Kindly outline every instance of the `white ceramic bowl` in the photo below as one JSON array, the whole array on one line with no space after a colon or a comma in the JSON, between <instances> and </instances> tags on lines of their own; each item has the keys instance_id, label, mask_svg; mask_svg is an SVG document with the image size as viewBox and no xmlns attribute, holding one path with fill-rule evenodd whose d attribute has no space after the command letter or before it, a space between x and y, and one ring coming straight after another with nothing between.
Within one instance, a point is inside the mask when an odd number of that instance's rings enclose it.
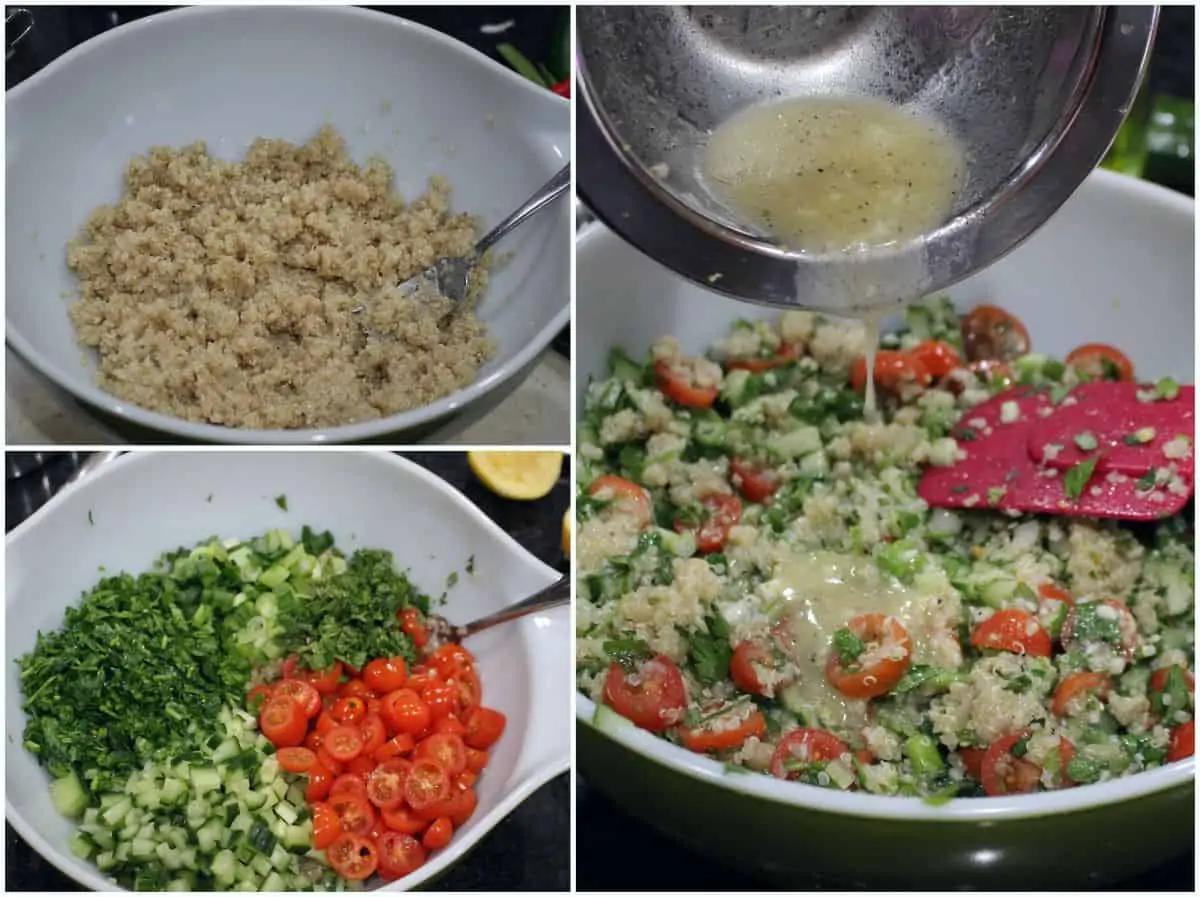
<instances>
[{"instance_id":1,"label":"white ceramic bowl","mask_svg":"<svg viewBox=\"0 0 1200 897\"><path fill-rule=\"evenodd\" d=\"M914 840L893 847L906 857L892 884L934 880L930 887L996 887L1002 876L1046 887L1049 880L1025 875L1038 868L1080 887L1089 874L1126 874L1181 849L1194 835L1150 814L1151 805L1165 814L1177 812L1181 802L1164 797L1190 785L1196 773L1193 759L1108 783L1056 792L928 806L920 800L831 791L756 775L726 776L721 765L630 726L601 731L592 725L593 702L577 696L578 768L598 787L663 829L695 846L797 886L816 875L886 884L892 848L849 867L836 848L809 841L807 850L786 850L774 841L800 837L804 824L849 837L897 839L907 832ZM1120 175L1098 170L1035 236L1003 260L948 292L963 307L990 300L1017 314L1029 328L1034 349L1061 355L1080 343L1096 341L1116 344L1130 356L1142 378L1170 375L1192 383L1195 364L1194 201L1179 194ZM600 225L588 225L577 239L577 410L590 377L606 376L606 354L616 344L638 357L662 335L674 334L685 351L699 352L724 333L733 319L773 317L773 310L735 302L693 286L630 247ZM1090 820L1104 854L1085 853L1086 862L1065 861L1059 846L1028 827L1029 820L1063 814ZM1102 832L1125 812L1125 821L1148 816L1150 827L1138 841L1104 843ZM772 820L738 837L721 833L730 812ZM638 757L615 782L608 765L627 751ZM653 787L661 797L652 815L639 805L637 795ZM932 828L956 835L913 835L915 821ZM1156 858L1136 855L1152 837ZM724 814L709 824L702 819L712 813ZM742 802L727 800L731 793L747 798ZM1121 804L1114 816L1102 809Z\"/></svg>"},{"instance_id":2,"label":"white ceramic bowl","mask_svg":"<svg viewBox=\"0 0 1200 897\"><path fill-rule=\"evenodd\" d=\"M36 632L59 628L65 610L98 580L98 568L142 572L164 551L214 536L250 536L281 526L298 530L303 522L333 532L341 548L389 548L420 589L437 596L452 571L461 571L442 614L463 623L524 598L555 580L558 574L529 554L456 490L423 468L390 454L371 452L136 452L110 462L63 491L9 535L6 544L6 668L35 645ZM507 714L508 726L479 785L479 809L448 846L417 872L392 887L412 888L445 870L537 788L569 767L570 754L569 609L563 608L514 621L473 637L469 644L478 659L487 704ZM6 676L6 730L13 739L6 753L6 817L32 846L64 873L91 889L114 890L113 883L68 850L72 823L52 809L46 775L20 743L24 722L17 675ZM469 556L475 556L475 576L461 573ZM289 511L281 512L273 497L285 493Z\"/></svg>"},{"instance_id":3,"label":"white ceramic bowl","mask_svg":"<svg viewBox=\"0 0 1200 897\"><path fill-rule=\"evenodd\" d=\"M260 135L305 141L326 121L341 131L356 162L380 154L394 167L399 194L409 198L423 192L431 174L447 176L455 208L477 214L489 228L511 212L570 158L570 104L450 37L391 15L349 7L196 7L152 16L88 40L6 94L7 340L34 369L77 398L133 424L199 441L260 443L347 442L422 430L464 410L528 367L569 319L570 207L562 200L524 225L497 249L514 258L495 274L478 311L497 343L497 353L470 386L425 407L377 420L323 430L255 431L196 424L137 407L99 389L94 383L95 354L84 363L66 311L77 285L65 262L65 248L95 207L118 200L127 161L156 145L181 146L202 138L220 158L239 158Z\"/></svg>"}]
</instances>

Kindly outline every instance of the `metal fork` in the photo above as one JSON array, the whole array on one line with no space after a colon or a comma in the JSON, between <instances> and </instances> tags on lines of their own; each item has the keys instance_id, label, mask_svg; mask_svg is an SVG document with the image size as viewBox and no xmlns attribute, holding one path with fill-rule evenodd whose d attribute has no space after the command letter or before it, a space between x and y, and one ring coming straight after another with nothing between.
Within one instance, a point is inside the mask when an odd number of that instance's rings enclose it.
<instances>
[{"instance_id":1,"label":"metal fork","mask_svg":"<svg viewBox=\"0 0 1200 897\"><path fill-rule=\"evenodd\" d=\"M460 305L469 294L472 274L481 257L499 241L566 191L570 184L570 164L562 168L516 210L477 241L474 247L464 256L443 258L400 284L396 289L402 296L441 295ZM360 326L368 336L384 336L371 330L360 322ZM361 314L366 308L365 304L351 309L351 314Z\"/></svg>"}]
</instances>

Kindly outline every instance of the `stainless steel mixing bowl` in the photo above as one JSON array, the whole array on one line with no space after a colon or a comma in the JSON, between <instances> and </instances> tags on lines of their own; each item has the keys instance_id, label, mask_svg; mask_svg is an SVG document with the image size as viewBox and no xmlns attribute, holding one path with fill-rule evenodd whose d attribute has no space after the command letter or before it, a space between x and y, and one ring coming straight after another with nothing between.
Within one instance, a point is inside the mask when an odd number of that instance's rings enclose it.
<instances>
[{"instance_id":1,"label":"stainless steel mixing bowl","mask_svg":"<svg viewBox=\"0 0 1200 897\"><path fill-rule=\"evenodd\" d=\"M577 13L577 72L582 102L577 121L577 183L580 196L601 219L636 247L690 280L734 297L762 303L847 312L876 308L946 288L1008 253L1049 218L1102 159L1135 96L1149 56L1157 19L1157 7L853 7L579 6ZM948 219L934 231L904 243L844 252L813 253L788 250L723 204L704 184L699 163L709 136L718 125L748 106L803 95L863 95L880 98L940 119L967 149L967 180Z\"/></svg>"}]
</instances>

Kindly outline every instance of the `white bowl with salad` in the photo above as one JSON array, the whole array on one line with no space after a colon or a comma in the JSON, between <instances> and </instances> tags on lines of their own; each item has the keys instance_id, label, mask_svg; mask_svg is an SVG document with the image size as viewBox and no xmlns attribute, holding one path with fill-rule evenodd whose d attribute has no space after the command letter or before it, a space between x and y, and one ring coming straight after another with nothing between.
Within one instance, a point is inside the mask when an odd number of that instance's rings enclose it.
<instances>
[{"instance_id":1,"label":"white bowl with salad","mask_svg":"<svg viewBox=\"0 0 1200 897\"><path fill-rule=\"evenodd\" d=\"M673 839L786 886L954 887L1084 887L1133 875L1184 851L1194 840L1194 548L1191 482L1194 346L1193 201L1160 188L1100 170L1026 245L942 297L929 297L884 326L874 369L880 417L865 414L865 333L860 324L733 303L685 283L596 225L578 237L578 384L577 765L591 785ZM1078 510L1124 480L1103 458L1117 449L1083 428L1055 451L1083 453L1077 471L1046 473L1055 453L1042 445L1034 475L1058 479L1065 514L1003 513L1004 493L990 482L960 484L988 497L933 509L922 499L925 475L963 463L986 438L1026 420L1022 401L1043 401L1047 421L1109 388L1137 395L1136 406L1173 413L1180 430L1133 429L1122 445L1153 448L1157 464L1135 483L1140 497L1173 508L1150 522L1099 520ZM996 398L996 419L976 420Z\"/></svg>"},{"instance_id":2,"label":"white bowl with salad","mask_svg":"<svg viewBox=\"0 0 1200 897\"><path fill-rule=\"evenodd\" d=\"M474 636L461 647L439 641L429 614L464 623L536 592L557 577L448 484L412 463L387 453L184 453L130 453L62 491L10 535L7 544L7 718L6 814L16 831L61 871L91 889L287 890L418 886L443 872L534 790L569 766L569 735L563 719L571 691L559 674L570 644L565 610L538 614Z\"/></svg>"}]
</instances>

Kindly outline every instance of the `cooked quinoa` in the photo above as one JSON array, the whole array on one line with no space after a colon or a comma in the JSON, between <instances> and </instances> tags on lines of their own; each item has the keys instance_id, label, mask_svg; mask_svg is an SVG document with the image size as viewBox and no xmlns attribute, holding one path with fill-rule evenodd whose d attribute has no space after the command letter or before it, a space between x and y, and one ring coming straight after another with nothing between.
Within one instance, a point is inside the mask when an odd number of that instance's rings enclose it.
<instances>
[{"instance_id":1,"label":"cooked quinoa","mask_svg":"<svg viewBox=\"0 0 1200 897\"><path fill-rule=\"evenodd\" d=\"M1091 374L1123 376L1115 364L1071 365L1030 352L1025 330L1003 332L1004 357L971 365L978 318L961 318L943 297L915 304L898 330L883 335L880 348L915 354L932 347L953 361L936 379L887 383L877 417L868 417L852 371L865 350L863 326L792 311L775 323L740 321L702 357L686 357L672 337L657 342L642 362L614 349L610 377L590 383L578 438L578 577L576 665L578 689L597 703L600 726L627 720L728 765L831 788L941 799L1060 788L1127 776L1192 754L1195 560L1191 510L1151 524L930 509L916 493L925 466L953 464L959 451L950 431L966 411L1017 381L1062 393ZM1189 435L1163 452L1179 458L1192 449Z\"/></svg>"},{"instance_id":2,"label":"cooked quinoa","mask_svg":"<svg viewBox=\"0 0 1200 897\"><path fill-rule=\"evenodd\" d=\"M364 421L426 405L472 382L493 351L482 322L468 309L443 321L453 304L447 298L403 298L387 290L442 257L466 254L477 238L473 218L450 211L448 184L435 176L426 193L407 205L393 192L393 170L378 157L359 168L347 154L342 138L328 125L303 146L273 139L256 139L242 162L212 158L201 141L179 150L158 147L129 162L121 201L97 210L67 250L68 265L79 278L79 299L69 311L81 344L99 351L99 387L139 406L192 421L242 428L316 428ZM384 338L364 336L363 324Z\"/></svg>"}]
</instances>

